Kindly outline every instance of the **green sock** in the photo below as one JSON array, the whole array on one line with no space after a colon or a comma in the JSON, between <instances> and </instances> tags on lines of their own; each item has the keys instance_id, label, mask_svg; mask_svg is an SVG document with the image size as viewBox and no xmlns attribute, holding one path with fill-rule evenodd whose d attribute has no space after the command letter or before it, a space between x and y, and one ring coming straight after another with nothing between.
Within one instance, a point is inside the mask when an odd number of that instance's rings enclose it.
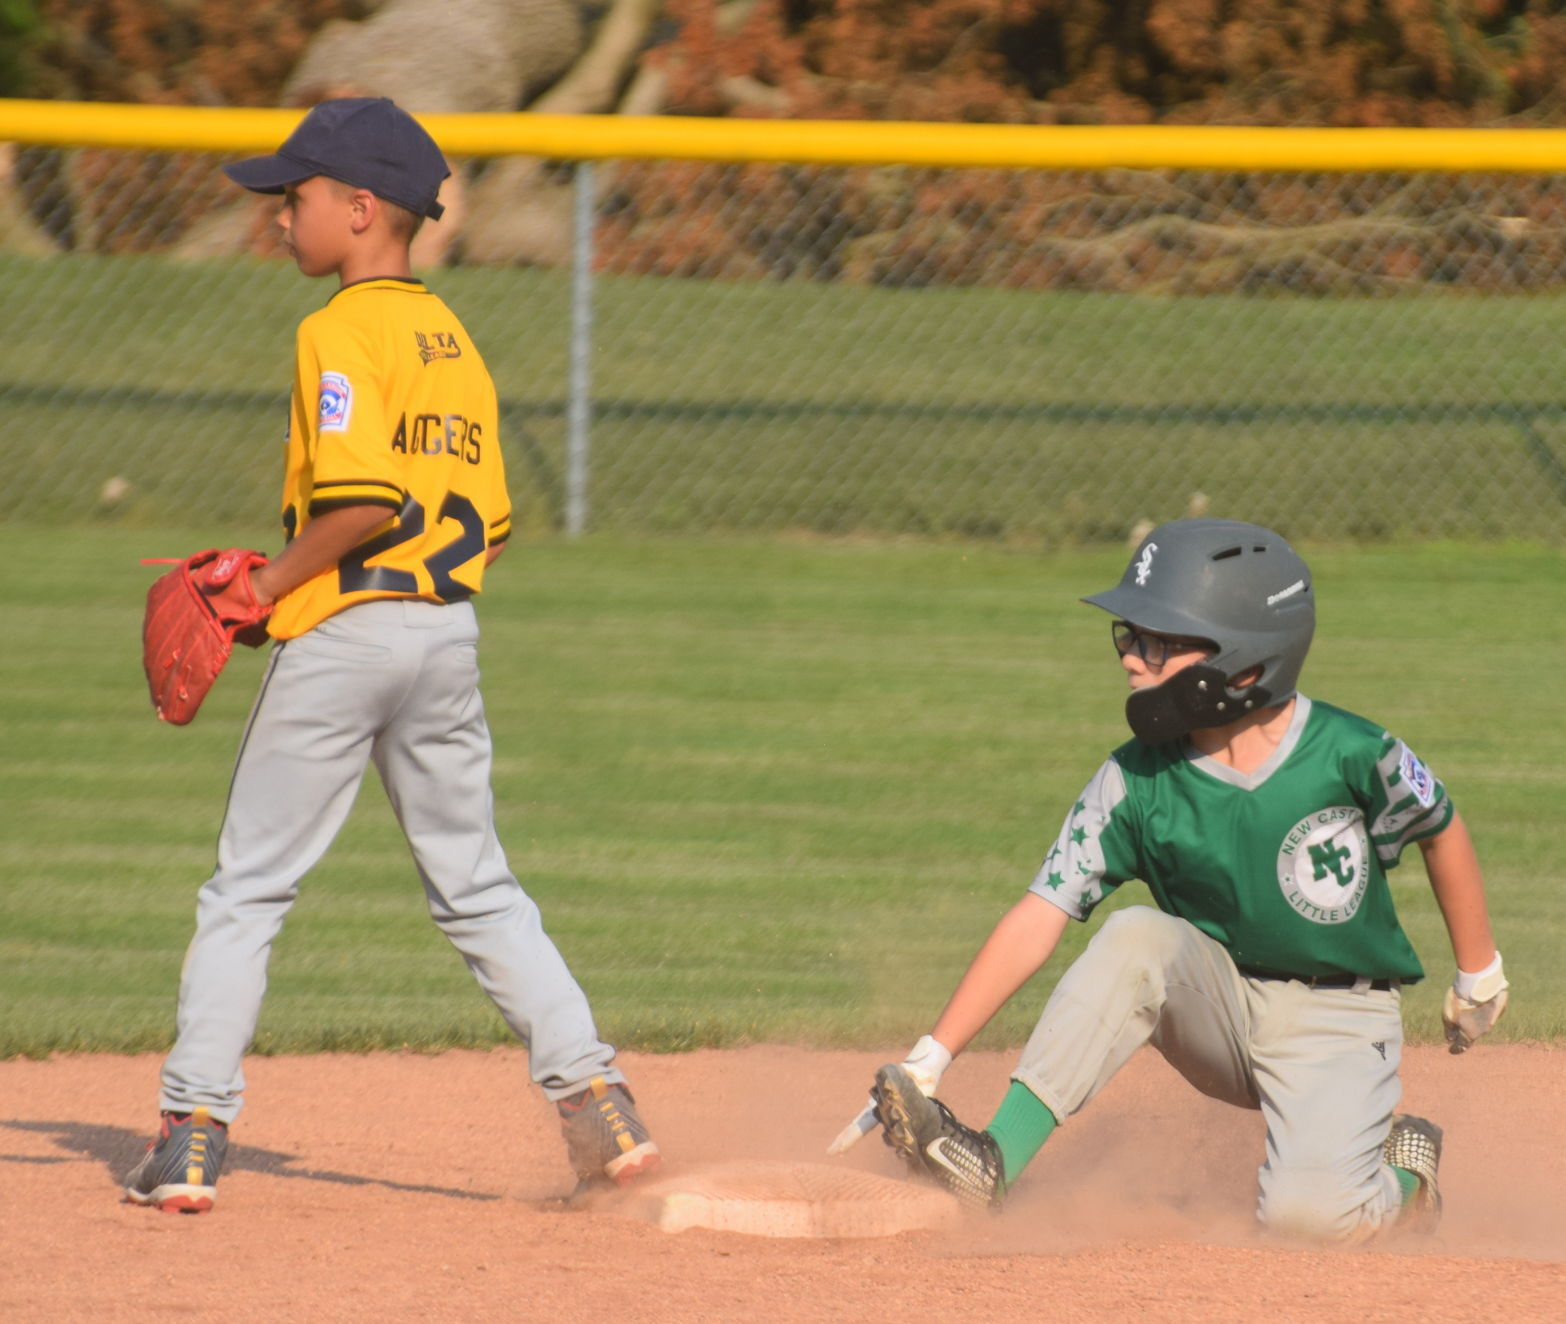
<instances>
[{"instance_id":1,"label":"green sock","mask_svg":"<svg viewBox=\"0 0 1566 1324\"><path fill-rule=\"evenodd\" d=\"M1001 1154L1007 1188L1013 1183L1043 1145L1058 1124L1057 1119L1048 1107L1024 1084L1013 1080L994 1118L985 1129L996 1141Z\"/></svg>"},{"instance_id":2,"label":"green sock","mask_svg":"<svg viewBox=\"0 0 1566 1324\"><path fill-rule=\"evenodd\" d=\"M1400 1188L1401 1199L1400 1203L1407 1206L1419 1190L1420 1180L1415 1173L1392 1165L1392 1170Z\"/></svg>"}]
</instances>

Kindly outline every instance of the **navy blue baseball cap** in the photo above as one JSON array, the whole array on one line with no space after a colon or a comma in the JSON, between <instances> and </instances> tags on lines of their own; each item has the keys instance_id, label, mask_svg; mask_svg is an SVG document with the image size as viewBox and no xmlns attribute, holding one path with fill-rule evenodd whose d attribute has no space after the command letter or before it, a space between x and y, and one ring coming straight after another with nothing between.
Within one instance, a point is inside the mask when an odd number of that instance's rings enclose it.
<instances>
[{"instance_id":1,"label":"navy blue baseball cap","mask_svg":"<svg viewBox=\"0 0 1566 1324\"><path fill-rule=\"evenodd\" d=\"M436 200L440 184L452 173L435 141L413 117L386 98L355 97L329 100L316 104L273 155L251 158L222 167L229 178L246 189L263 194L282 194L286 187L320 174L371 192L418 215L438 220L445 209Z\"/></svg>"}]
</instances>

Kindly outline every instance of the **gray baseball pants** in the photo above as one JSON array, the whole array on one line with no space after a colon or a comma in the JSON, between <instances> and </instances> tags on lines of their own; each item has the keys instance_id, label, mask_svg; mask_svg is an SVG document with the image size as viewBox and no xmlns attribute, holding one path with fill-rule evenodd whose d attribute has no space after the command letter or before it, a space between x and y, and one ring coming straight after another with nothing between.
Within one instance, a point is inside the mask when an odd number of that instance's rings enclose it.
<instances>
[{"instance_id":1,"label":"gray baseball pants","mask_svg":"<svg viewBox=\"0 0 1566 1324\"><path fill-rule=\"evenodd\" d=\"M1258 1216L1273 1231L1320 1240L1351 1240L1367 1235L1398 1214L1401 1192L1380 1151L1401 1093L1399 1071L1402 1035L1398 988L1309 988L1301 982L1242 977L1225 948L1189 923L1152 908L1131 907L1111 915L1059 982L1013 1074L1063 1121L1090 1100L1143 1044L1150 1043L1196 1088L1210 1097L1263 1112L1266 1125L1265 1160L1260 1169Z\"/></svg>"},{"instance_id":2,"label":"gray baseball pants","mask_svg":"<svg viewBox=\"0 0 1566 1324\"><path fill-rule=\"evenodd\" d=\"M274 650L240 748L220 836L216 871L199 891L196 932L186 955L179 993L178 1037L162 1071L161 1108L183 1112L204 1104L217 1120L231 1121L241 1108L243 1057L252 1040L266 986L269 952L305 874L326 851L350 810L367 763L373 760L412 852L433 917L529 1052L530 1073L548 1098L557 1099L581 1089L595 1076L621 1081L612 1049L598 1039L588 1002L541 923L539 911L509 870L494 827L490 740L478 687L477 622L472 605L386 599L350 607Z\"/></svg>"}]
</instances>

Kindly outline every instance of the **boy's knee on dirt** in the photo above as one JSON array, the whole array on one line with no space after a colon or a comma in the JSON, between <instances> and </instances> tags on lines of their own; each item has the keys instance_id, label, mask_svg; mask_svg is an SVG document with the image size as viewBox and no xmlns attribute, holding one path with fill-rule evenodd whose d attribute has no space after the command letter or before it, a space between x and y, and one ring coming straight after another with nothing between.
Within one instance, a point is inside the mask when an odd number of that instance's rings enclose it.
<instances>
[{"instance_id":1,"label":"boy's knee on dirt","mask_svg":"<svg viewBox=\"0 0 1566 1324\"><path fill-rule=\"evenodd\" d=\"M1355 1181L1343 1170L1320 1168L1263 1168L1260 1175L1259 1219L1269 1231L1282 1235L1320 1242L1343 1241L1378 1225L1387 1214L1378 1204L1395 1210L1378 1185Z\"/></svg>"}]
</instances>

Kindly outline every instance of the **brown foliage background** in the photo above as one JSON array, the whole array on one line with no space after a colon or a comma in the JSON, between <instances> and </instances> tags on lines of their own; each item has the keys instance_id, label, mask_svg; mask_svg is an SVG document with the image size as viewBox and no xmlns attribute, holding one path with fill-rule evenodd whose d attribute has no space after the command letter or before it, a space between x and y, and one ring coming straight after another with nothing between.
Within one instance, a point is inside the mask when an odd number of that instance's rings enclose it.
<instances>
[{"instance_id":1,"label":"brown foliage background","mask_svg":"<svg viewBox=\"0 0 1566 1324\"><path fill-rule=\"evenodd\" d=\"M1194 124L1378 126L1541 126L1565 123L1566 5L1531 0L1139 0L756 0L742 24L725 24L709 0L668 0L679 32L647 58L666 70L673 114L1055 124ZM1431 283L1506 290L1559 277L1561 197L1554 180L1157 175L1153 173L817 172L785 167L739 167L698 189L688 167L638 166L624 172L610 212L609 262L621 270L829 279L885 285L995 284L1026 288L1211 292L1382 293ZM733 224L767 195L769 225Z\"/></svg>"},{"instance_id":2,"label":"brown foliage background","mask_svg":"<svg viewBox=\"0 0 1566 1324\"><path fill-rule=\"evenodd\" d=\"M1069 0L757 0L746 20L724 36L711 0L668 0L679 34L652 56L671 71L671 110L678 113L1025 123L1200 123L1356 126L1560 123L1566 17L1561 4L1538 0Z\"/></svg>"},{"instance_id":3,"label":"brown foliage background","mask_svg":"<svg viewBox=\"0 0 1566 1324\"><path fill-rule=\"evenodd\" d=\"M1566 123L1566 4L1531 0L732 0L667 0L665 39L642 57L667 76L666 110L685 115L1084 124L1089 123L1547 126ZM1312 294L1381 292L1434 283L1504 290L1563 276L1560 231L1566 193L1553 179L1444 180L1397 177L1299 177L815 169L753 165L721 168L662 161L619 166L604 200L599 264L609 270L741 279L814 279L885 285L966 284L1183 293L1273 290ZM36 63L37 96L220 105L271 105L312 35L331 18L363 19L377 0L40 0L48 31ZM36 213L71 198L52 230L68 246L95 251L144 251L173 245L228 190L208 158L84 151L75 155L68 189L58 153L24 153L18 170Z\"/></svg>"},{"instance_id":4,"label":"brown foliage background","mask_svg":"<svg viewBox=\"0 0 1566 1324\"><path fill-rule=\"evenodd\" d=\"M32 95L49 99L179 105L262 106L276 104L283 82L316 31L331 18L361 18L373 9L373 0L39 0L44 33L31 58ZM86 149L75 154L69 186L60 174L65 165L58 152L23 152L18 174L49 229L73 247L103 252L144 251L174 242L230 189L206 156L168 153L126 153Z\"/></svg>"},{"instance_id":5,"label":"brown foliage background","mask_svg":"<svg viewBox=\"0 0 1566 1324\"><path fill-rule=\"evenodd\" d=\"M35 56L34 95L55 99L171 104L257 106L273 105L284 81L313 34L330 18L361 19L374 9L373 0L42 0L38 6L46 34Z\"/></svg>"},{"instance_id":6,"label":"brown foliage background","mask_svg":"<svg viewBox=\"0 0 1566 1324\"><path fill-rule=\"evenodd\" d=\"M996 0L667 0L669 38L648 56L670 73L669 110L674 113L1032 123L1186 123L1416 125L1563 122L1562 70L1566 68L1566 6L1554 0ZM36 54L34 94L52 98L222 105L270 104L312 35L329 19L364 19L378 0L38 0L46 34Z\"/></svg>"}]
</instances>

